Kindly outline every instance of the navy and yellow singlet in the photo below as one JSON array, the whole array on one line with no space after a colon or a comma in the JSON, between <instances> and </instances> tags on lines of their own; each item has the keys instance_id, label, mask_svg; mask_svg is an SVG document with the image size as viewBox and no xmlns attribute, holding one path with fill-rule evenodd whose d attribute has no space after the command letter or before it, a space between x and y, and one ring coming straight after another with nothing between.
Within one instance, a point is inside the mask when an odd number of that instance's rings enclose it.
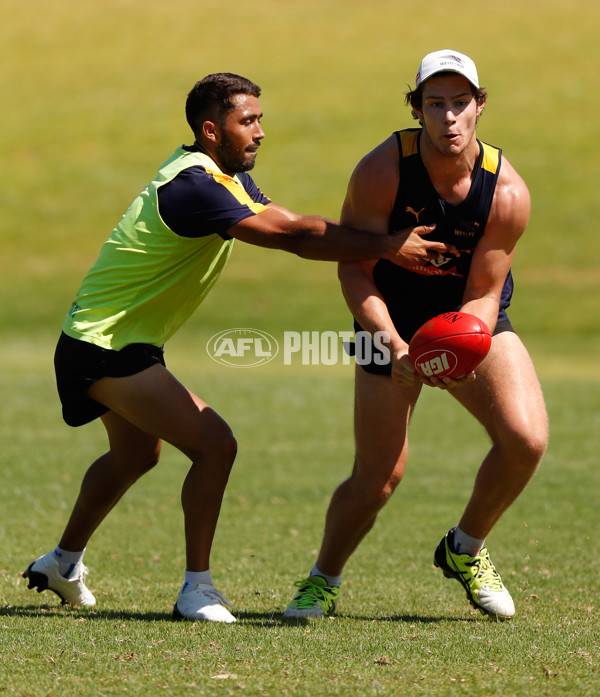
<instances>
[{"instance_id":1,"label":"navy and yellow singlet","mask_svg":"<svg viewBox=\"0 0 600 697\"><path fill-rule=\"evenodd\" d=\"M456 253L439 254L437 258L421 266L409 269L402 268L386 260L380 260L374 268L374 280L387 305L393 322L403 339L408 342L418 327L431 317L442 312L458 309L461 304L474 248L485 230L501 165L501 149L479 142L480 154L473 173L471 188L465 200L456 205L450 205L441 198L431 182L421 157L419 145L421 129L417 128L395 132L399 148L399 170L400 182L389 224L389 233L417 225L436 224L436 229L427 235L428 239L454 244ZM509 306L513 287L512 277L509 271L503 290L500 306L499 322L506 319L505 309Z\"/></svg>"}]
</instances>

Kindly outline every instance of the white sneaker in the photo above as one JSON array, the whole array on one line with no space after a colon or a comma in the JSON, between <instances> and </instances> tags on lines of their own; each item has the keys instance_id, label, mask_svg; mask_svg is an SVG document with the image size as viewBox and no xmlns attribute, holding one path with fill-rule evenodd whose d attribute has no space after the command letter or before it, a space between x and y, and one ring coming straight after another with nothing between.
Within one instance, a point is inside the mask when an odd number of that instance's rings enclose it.
<instances>
[{"instance_id":1,"label":"white sneaker","mask_svg":"<svg viewBox=\"0 0 600 697\"><path fill-rule=\"evenodd\" d=\"M59 563L53 550L30 564L22 576L28 579L28 589L36 588L38 593L47 590L51 590L61 598L63 604L68 604L86 607L93 607L96 603L95 596L85 587L85 578L88 573L88 568L80 563L75 570L75 574L67 579L59 573Z\"/></svg>"},{"instance_id":2,"label":"white sneaker","mask_svg":"<svg viewBox=\"0 0 600 697\"><path fill-rule=\"evenodd\" d=\"M215 588L211 585L198 583L185 588L185 592L180 592L173 610L173 616L177 619L182 619L231 623L236 622L236 618L228 611L225 605L232 607L231 603Z\"/></svg>"}]
</instances>

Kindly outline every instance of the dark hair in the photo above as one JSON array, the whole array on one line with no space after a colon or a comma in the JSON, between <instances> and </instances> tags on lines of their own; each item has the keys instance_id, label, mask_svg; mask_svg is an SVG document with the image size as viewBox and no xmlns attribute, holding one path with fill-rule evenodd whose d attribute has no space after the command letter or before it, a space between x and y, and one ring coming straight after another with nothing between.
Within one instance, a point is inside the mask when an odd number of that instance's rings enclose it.
<instances>
[{"instance_id":1,"label":"dark hair","mask_svg":"<svg viewBox=\"0 0 600 697\"><path fill-rule=\"evenodd\" d=\"M222 126L228 114L234 107L233 98L239 94L246 94L259 97L261 93L261 88L246 78L230 73L214 73L197 82L188 95L186 103L186 117L189 125L196 136L200 133L202 124L207 120L212 120Z\"/></svg>"},{"instance_id":2,"label":"dark hair","mask_svg":"<svg viewBox=\"0 0 600 697\"><path fill-rule=\"evenodd\" d=\"M413 118L417 120L419 119L416 110L422 111L422 100L424 80L416 89L407 91L405 95L405 104L411 107ZM487 91L484 87L477 88L471 85L472 94L478 105L484 104L487 99ZM453 71L445 71L449 73ZM435 74L439 75L440 73Z\"/></svg>"}]
</instances>

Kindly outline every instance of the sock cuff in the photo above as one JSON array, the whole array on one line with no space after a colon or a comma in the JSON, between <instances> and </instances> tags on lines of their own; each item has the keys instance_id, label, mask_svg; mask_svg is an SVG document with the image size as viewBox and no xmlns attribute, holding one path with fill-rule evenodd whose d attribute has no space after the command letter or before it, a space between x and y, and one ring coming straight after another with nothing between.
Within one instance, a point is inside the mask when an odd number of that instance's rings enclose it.
<instances>
[{"instance_id":1,"label":"sock cuff","mask_svg":"<svg viewBox=\"0 0 600 697\"><path fill-rule=\"evenodd\" d=\"M186 588L188 588L197 584L213 585L210 568L206 570L200 572L190 571L186 569L185 572L184 583L182 588L182 592L185 592Z\"/></svg>"},{"instance_id":2,"label":"sock cuff","mask_svg":"<svg viewBox=\"0 0 600 697\"><path fill-rule=\"evenodd\" d=\"M311 570L309 576L320 576L326 580L328 586L337 587L341 587L342 574L336 575L329 575L324 573L319 570L316 563Z\"/></svg>"},{"instance_id":3,"label":"sock cuff","mask_svg":"<svg viewBox=\"0 0 600 697\"><path fill-rule=\"evenodd\" d=\"M477 556L485 544L485 539L476 538L467 534L458 526L456 526L453 531L452 541L453 543L455 553L460 554L467 554L470 556Z\"/></svg>"},{"instance_id":4,"label":"sock cuff","mask_svg":"<svg viewBox=\"0 0 600 697\"><path fill-rule=\"evenodd\" d=\"M62 549L58 544L54 551L55 556L58 558L61 563L68 564L76 564L80 563L82 559L85 552L85 548L80 551L71 551Z\"/></svg>"}]
</instances>

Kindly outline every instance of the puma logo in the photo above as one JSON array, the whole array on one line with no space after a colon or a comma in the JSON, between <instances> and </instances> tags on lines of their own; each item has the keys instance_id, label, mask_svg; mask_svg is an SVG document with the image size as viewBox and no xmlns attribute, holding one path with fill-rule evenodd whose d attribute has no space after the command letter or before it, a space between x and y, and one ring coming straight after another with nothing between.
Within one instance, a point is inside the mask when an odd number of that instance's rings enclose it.
<instances>
[{"instance_id":1,"label":"puma logo","mask_svg":"<svg viewBox=\"0 0 600 697\"><path fill-rule=\"evenodd\" d=\"M424 211L425 209L424 207L417 212L411 206L407 206L404 211L411 213L415 216L417 224L418 222L419 224L419 219L420 213Z\"/></svg>"}]
</instances>

